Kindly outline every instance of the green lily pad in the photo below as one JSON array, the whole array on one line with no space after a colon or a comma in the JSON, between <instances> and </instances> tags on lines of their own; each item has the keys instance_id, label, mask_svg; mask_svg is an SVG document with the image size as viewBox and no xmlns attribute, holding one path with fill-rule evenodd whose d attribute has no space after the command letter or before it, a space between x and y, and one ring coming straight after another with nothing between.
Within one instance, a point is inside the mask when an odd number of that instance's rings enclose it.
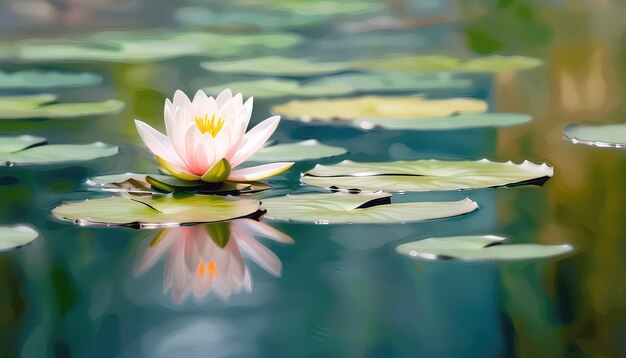
<instances>
[{"instance_id":1,"label":"green lily pad","mask_svg":"<svg viewBox=\"0 0 626 358\"><path fill-rule=\"evenodd\" d=\"M109 100L101 102L67 103L55 103L56 96L49 94L38 94L36 95L10 96L0 96L0 119L17 119L40 118L70 118L119 113L124 106L123 102L116 100Z\"/></svg>"},{"instance_id":2,"label":"green lily pad","mask_svg":"<svg viewBox=\"0 0 626 358\"><path fill-rule=\"evenodd\" d=\"M563 131L565 138L576 144L582 144L600 147L605 147L622 148L626 146L626 124L618 124L604 125L588 126L572 124L566 127Z\"/></svg>"},{"instance_id":3,"label":"green lily pad","mask_svg":"<svg viewBox=\"0 0 626 358\"><path fill-rule=\"evenodd\" d=\"M270 9L290 11L303 16L312 16L327 15L331 16L344 15L355 15L373 13L384 9L385 5L379 2L361 1L333 1L329 0L319 1L279 0L234 0L237 4L257 6L265 9L270 8Z\"/></svg>"},{"instance_id":4,"label":"green lily pad","mask_svg":"<svg viewBox=\"0 0 626 358\"><path fill-rule=\"evenodd\" d=\"M240 183L227 181L222 183L208 184L210 183L185 181L169 175L155 174L146 174L126 173L122 174L107 175L89 178L86 183L103 191L116 192L145 193L174 192L192 192L200 194L213 195L234 195L254 193L266 190L271 189L270 185L259 182L252 182ZM153 188L153 184L156 184L156 189Z\"/></svg>"},{"instance_id":5,"label":"green lily pad","mask_svg":"<svg viewBox=\"0 0 626 358\"><path fill-rule=\"evenodd\" d=\"M261 206L267 210L265 218L302 222L312 222L317 224L356 223L399 223L420 221L457 216L472 212L479 206L469 198L454 202L423 202L390 204L390 194L380 193L349 194L345 193L319 194L289 195L283 197L264 199Z\"/></svg>"},{"instance_id":6,"label":"green lily pad","mask_svg":"<svg viewBox=\"0 0 626 358\"><path fill-rule=\"evenodd\" d=\"M22 225L15 226L0 226L0 251L15 249L28 244L37 238L40 234L36 230L28 226Z\"/></svg>"},{"instance_id":7,"label":"green lily pad","mask_svg":"<svg viewBox=\"0 0 626 358\"><path fill-rule=\"evenodd\" d=\"M285 76L312 76L339 72L348 69L349 65L345 63L335 62L315 62L310 60L275 56L267 56L240 60L203 62L201 65L204 69L214 72L243 74Z\"/></svg>"},{"instance_id":8,"label":"green lily pad","mask_svg":"<svg viewBox=\"0 0 626 358\"><path fill-rule=\"evenodd\" d=\"M61 39L27 40L16 43L16 56L23 60L36 61L73 61L134 62L146 62L157 61L186 56L198 56L215 57L243 55L257 52L262 47L273 49L285 48L297 44L301 39L299 35L282 33L252 34L222 34L203 32L140 31L112 31L93 34L85 38L81 38L79 43L74 39Z\"/></svg>"},{"instance_id":9,"label":"green lily pad","mask_svg":"<svg viewBox=\"0 0 626 358\"><path fill-rule=\"evenodd\" d=\"M75 221L78 225L128 226L142 228L165 227L172 227L184 224L190 224L216 222L249 216L258 212L260 204L257 200L237 199L230 197L195 195L183 196L143 195L127 194L127 197L112 197L86 200L81 202L65 203L54 209L51 213L58 219Z\"/></svg>"},{"instance_id":10,"label":"green lily pad","mask_svg":"<svg viewBox=\"0 0 626 358\"><path fill-rule=\"evenodd\" d=\"M546 245L530 243L522 244L502 244L505 238L491 235L485 236L467 236L432 238L402 244L396 247L396 251L400 254L415 258L419 258L433 260L453 259L467 261L502 260L502 261L546 258L564 254L573 250L572 246L567 244L551 245Z\"/></svg>"},{"instance_id":11,"label":"green lily pad","mask_svg":"<svg viewBox=\"0 0 626 358\"><path fill-rule=\"evenodd\" d=\"M526 123L532 120L532 116L523 114L505 113L462 113L443 117L416 119L399 119L373 118L356 121L355 125L365 129L378 128L409 130L448 130L474 128L489 127L506 127L518 125Z\"/></svg>"},{"instance_id":12,"label":"green lily pad","mask_svg":"<svg viewBox=\"0 0 626 358\"><path fill-rule=\"evenodd\" d=\"M325 87L334 87L339 86L352 88L352 92L380 92L413 91L431 89L466 89L472 87L472 82L467 79L462 79L453 77L447 74L410 74L388 73L347 73L322 78L305 82L304 89L308 86Z\"/></svg>"},{"instance_id":13,"label":"green lily pad","mask_svg":"<svg viewBox=\"0 0 626 358\"><path fill-rule=\"evenodd\" d=\"M414 119L447 116L457 113L470 112L483 112L487 110L487 103L481 100L464 98L440 99L427 99L417 96L384 97L374 96L365 96L356 98L340 99L295 100L274 107L273 111L289 119L298 119L304 121L310 121L331 122L337 120L360 120L373 118L400 119L410 118Z\"/></svg>"},{"instance_id":14,"label":"green lily pad","mask_svg":"<svg viewBox=\"0 0 626 358\"><path fill-rule=\"evenodd\" d=\"M331 146L323 144L313 139L295 143L272 145L261 149L248 159L249 161L260 162L302 161L330 157L342 155L347 153L346 148Z\"/></svg>"},{"instance_id":15,"label":"green lily pad","mask_svg":"<svg viewBox=\"0 0 626 358\"><path fill-rule=\"evenodd\" d=\"M302 28L321 24L328 20L330 16L301 16L291 12L281 11L268 12L250 11L243 11L238 8L236 12L230 11L216 12L206 8L198 6L179 8L175 13L175 18L180 22L188 25L222 29L231 28L244 28L253 27L265 29Z\"/></svg>"},{"instance_id":16,"label":"green lily pad","mask_svg":"<svg viewBox=\"0 0 626 358\"><path fill-rule=\"evenodd\" d=\"M380 59L354 61L354 67L375 70L398 72L480 72L491 73L505 71L512 71L528 69L540 66L542 63L541 59L521 56L492 56L463 60L449 56L415 55L411 55L397 56Z\"/></svg>"},{"instance_id":17,"label":"green lily pad","mask_svg":"<svg viewBox=\"0 0 626 358\"><path fill-rule=\"evenodd\" d=\"M81 161L86 161L114 155L118 153L118 147L99 142L88 144L62 144L40 145L47 141L43 138L28 136L19 136L17 137L0 137L0 163L4 163L5 166L20 166L42 164L52 164L64 162Z\"/></svg>"},{"instance_id":18,"label":"green lily pad","mask_svg":"<svg viewBox=\"0 0 626 358\"><path fill-rule=\"evenodd\" d=\"M80 87L100 84L102 81L102 77L96 74L83 72L70 72L48 71L31 70L29 71L17 71L12 73L0 71L0 88L16 88L20 89L27 88L43 88L66 87Z\"/></svg>"},{"instance_id":19,"label":"green lily pad","mask_svg":"<svg viewBox=\"0 0 626 358\"><path fill-rule=\"evenodd\" d=\"M11 153L20 151L34 146L43 144L47 141L45 138L28 135L20 135L22 136L6 137L0 137L0 153Z\"/></svg>"},{"instance_id":20,"label":"green lily pad","mask_svg":"<svg viewBox=\"0 0 626 358\"><path fill-rule=\"evenodd\" d=\"M435 191L462 190L530 184L542 184L553 175L553 169L545 164L540 165L525 161L521 164L492 162L484 159L477 161L450 161L428 160L386 162L374 163L360 163L347 160L333 165L317 165L301 177L302 182L309 185L333 189L353 191Z\"/></svg>"},{"instance_id":21,"label":"green lily pad","mask_svg":"<svg viewBox=\"0 0 626 358\"><path fill-rule=\"evenodd\" d=\"M338 95L343 95L352 92L352 88L346 85L331 86L317 85L303 85L298 81L290 79L270 78L272 79L263 79L243 81L237 81L223 84L216 86L205 87L203 90L208 94L217 95L225 88L229 88L235 93L244 93L248 96L259 98L269 98L290 97L294 96L301 97L314 97Z\"/></svg>"}]
</instances>

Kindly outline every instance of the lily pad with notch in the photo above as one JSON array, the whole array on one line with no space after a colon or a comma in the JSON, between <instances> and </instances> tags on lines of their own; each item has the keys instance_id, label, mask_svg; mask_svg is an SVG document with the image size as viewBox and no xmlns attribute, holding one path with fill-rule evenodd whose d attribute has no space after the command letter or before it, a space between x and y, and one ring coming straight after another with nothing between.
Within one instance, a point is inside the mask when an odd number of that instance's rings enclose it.
<instances>
[{"instance_id":1,"label":"lily pad with notch","mask_svg":"<svg viewBox=\"0 0 626 358\"><path fill-rule=\"evenodd\" d=\"M27 245L38 237L39 237L39 232L33 228L29 226L23 225L17 225L13 226L0 226L0 251L10 250L18 248Z\"/></svg>"},{"instance_id":2,"label":"lily pad with notch","mask_svg":"<svg viewBox=\"0 0 626 358\"><path fill-rule=\"evenodd\" d=\"M217 222L238 218L261 215L260 202L255 200L234 198L229 196L197 195L138 195L129 193L124 196L90 199L79 202L64 203L52 211L53 216L59 219L72 221L79 225L112 226L125 226L139 228L173 227L183 225Z\"/></svg>"},{"instance_id":3,"label":"lily pad with notch","mask_svg":"<svg viewBox=\"0 0 626 358\"><path fill-rule=\"evenodd\" d=\"M0 162L5 166L21 166L51 164L80 161L87 161L115 155L118 153L118 147L100 142L88 144L46 144L46 139L44 138L27 135L22 136L0 137Z\"/></svg>"},{"instance_id":4,"label":"lily pad with notch","mask_svg":"<svg viewBox=\"0 0 626 358\"><path fill-rule=\"evenodd\" d=\"M262 199L262 207L268 211L263 218L300 222L322 224L355 223L399 223L420 221L458 216L472 212L478 208L477 203L468 198L459 201L449 202L423 202L401 203L395 204L391 203L391 194L378 192L357 194L337 193L315 194L289 195L282 197Z\"/></svg>"},{"instance_id":5,"label":"lily pad with notch","mask_svg":"<svg viewBox=\"0 0 626 358\"><path fill-rule=\"evenodd\" d=\"M565 138L576 144L582 144L599 147L623 148L626 147L626 124L592 125L581 125L573 124L567 126L563 131Z\"/></svg>"},{"instance_id":6,"label":"lily pad with notch","mask_svg":"<svg viewBox=\"0 0 626 358\"><path fill-rule=\"evenodd\" d=\"M525 161L521 164L493 162L486 159L476 161L451 161L429 160L385 162L355 162L347 160L333 165L317 165L311 170L303 174L301 181L306 184L335 190L355 192L364 191L376 191L380 190L401 192L408 191L436 191L467 190L484 188L505 187L532 184L541 185L553 175L553 168L545 164L540 165Z\"/></svg>"},{"instance_id":7,"label":"lily pad with notch","mask_svg":"<svg viewBox=\"0 0 626 358\"><path fill-rule=\"evenodd\" d=\"M104 191L115 192L146 193L163 193L186 192L210 195L236 195L254 193L271 189L270 185L259 182L236 182L228 181L220 183L209 183L197 181L187 181L179 179L169 175L159 174L147 174L125 173L95 177L87 179L87 185L92 186Z\"/></svg>"},{"instance_id":8,"label":"lily pad with notch","mask_svg":"<svg viewBox=\"0 0 626 358\"><path fill-rule=\"evenodd\" d=\"M119 113L123 108L125 104L121 101L112 99L101 102L63 103L57 103L57 95L47 94L36 94L34 95L6 96L0 96L0 119L26 119L49 118L72 118Z\"/></svg>"},{"instance_id":9,"label":"lily pad with notch","mask_svg":"<svg viewBox=\"0 0 626 358\"><path fill-rule=\"evenodd\" d=\"M506 238L492 235L466 236L431 238L402 244L396 247L397 253L414 258L431 260L494 261L526 260L552 257L566 254L574 249L570 244L562 244L548 245L531 243L515 244L503 244Z\"/></svg>"}]
</instances>

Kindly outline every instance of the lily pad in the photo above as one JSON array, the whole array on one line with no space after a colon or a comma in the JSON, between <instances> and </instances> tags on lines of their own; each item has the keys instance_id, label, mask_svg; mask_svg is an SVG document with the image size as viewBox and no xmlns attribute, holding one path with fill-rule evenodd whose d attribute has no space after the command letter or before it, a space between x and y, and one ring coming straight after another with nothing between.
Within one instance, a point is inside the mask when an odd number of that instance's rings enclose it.
<instances>
[{"instance_id":1,"label":"lily pad","mask_svg":"<svg viewBox=\"0 0 626 358\"><path fill-rule=\"evenodd\" d=\"M604 125L588 126L572 124L566 127L563 131L565 138L576 144L583 144L600 147L605 147L622 148L626 146L626 124L618 124Z\"/></svg>"},{"instance_id":2,"label":"lily pad","mask_svg":"<svg viewBox=\"0 0 626 358\"><path fill-rule=\"evenodd\" d=\"M369 129L377 127L389 129L414 130L448 130L474 128L489 127L506 127L518 125L526 123L532 120L532 116L523 114L505 113L463 113L442 117L415 119L398 119L376 118L366 119L354 122L362 128Z\"/></svg>"},{"instance_id":3,"label":"lily pad","mask_svg":"<svg viewBox=\"0 0 626 358\"><path fill-rule=\"evenodd\" d=\"M74 39L25 40L15 44L18 58L33 61L75 61L79 60L90 61L119 62L146 62L163 60L186 56L197 56L216 57L242 55L255 52L262 47L276 49L290 47L301 41L300 36L294 34L278 33L254 34L222 34L203 32L187 32L153 31L138 32L126 31L113 31L94 34L85 38L81 38L79 43Z\"/></svg>"},{"instance_id":4,"label":"lily pad","mask_svg":"<svg viewBox=\"0 0 626 358\"><path fill-rule=\"evenodd\" d=\"M272 9L290 11L302 16L337 15L352 15L373 13L384 9L385 5L379 2L363 1L334 1L330 0L318 1L282 0L236 0L237 4L258 6L264 9L270 8Z\"/></svg>"},{"instance_id":5,"label":"lily pad","mask_svg":"<svg viewBox=\"0 0 626 358\"><path fill-rule=\"evenodd\" d=\"M348 87L352 88L352 92L384 92L413 91L431 89L466 89L472 87L472 82L467 79L456 78L448 74L432 73L426 74L372 73L347 73L322 78L306 82L303 86L305 88L309 86L324 87Z\"/></svg>"},{"instance_id":6,"label":"lily pad","mask_svg":"<svg viewBox=\"0 0 626 358\"><path fill-rule=\"evenodd\" d=\"M102 81L102 77L96 74L84 72L71 72L49 71L29 70L31 71L17 71L12 73L0 71L0 88L16 88L20 89L33 88L75 87L80 87L100 84Z\"/></svg>"},{"instance_id":7,"label":"lily pad","mask_svg":"<svg viewBox=\"0 0 626 358\"><path fill-rule=\"evenodd\" d=\"M530 184L542 184L553 175L553 169L545 164L540 165L525 161L521 164L492 162L484 159L477 161L450 161L428 160L386 162L372 163L360 163L347 160L333 165L317 165L311 170L305 173L301 179L305 184L339 190L358 191L375 191L379 190L394 191L433 191L462 190Z\"/></svg>"},{"instance_id":8,"label":"lily pad","mask_svg":"<svg viewBox=\"0 0 626 358\"><path fill-rule=\"evenodd\" d=\"M449 56L415 55L396 56L382 59L366 60L354 61L354 67L375 70L401 72L478 72L491 73L505 71L512 71L528 69L540 66L543 62L539 59L530 57L520 56L492 56L463 60Z\"/></svg>"},{"instance_id":9,"label":"lily pad","mask_svg":"<svg viewBox=\"0 0 626 358\"><path fill-rule=\"evenodd\" d=\"M243 10L217 12L203 7L193 6L178 9L175 13L175 17L179 22L190 25L221 29L232 28L244 28L253 27L265 29L300 28L318 25L328 20L331 17L322 15L318 16L303 16L284 11L261 12L257 11L241 11Z\"/></svg>"},{"instance_id":10,"label":"lily pad","mask_svg":"<svg viewBox=\"0 0 626 358\"><path fill-rule=\"evenodd\" d=\"M420 221L457 216L472 212L479 206L469 198L454 202L423 202L390 204L390 194L377 192L379 193L350 194L344 193L320 194L288 195L283 197L264 199L261 206L267 210L265 218L302 222L312 222L317 224L356 223L399 223Z\"/></svg>"},{"instance_id":11,"label":"lily pad","mask_svg":"<svg viewBox=\"0 0 626 358\"><path fill-rule=\"evenodd\" d=\"M251 182L241 183L228 181L221 183L202 183L185 181L168 175L156 174L146 174L127 173L123 174L108 175L89 178L86 183L103 191L116 192L145 193L174 192L194 192L199 194L216 195L235 195L253 193L265 190L271 189L270 185L259 182ZM154 183L156 183L156 188L152 188Z\"/></svg>"},{"instance_id":12,"label":"lily pad","mask_svg":"<svg viewBox=\"0 0 626 358\"><path fill-rule=\"evenodd\" d=\"M36 239L40 234L34 229L28 226L22 225L18 225L16 226L0 226L0 251L9 250L17 248L26 245Z\"/></svg>"},{"instance_id":13,"label":"lily pad","mask_svg":"<svg viewBox=\"0 0 626 358\"><path fill-rule=\"evenodd\" d=\"M73 221L79 225L127 226L143 228L164 227L174 227L183 224L190 224L216 222L249 216L258 212L261 204L256 200L242 199L236 199L232 197L193 195L184 196L142 195L127 194L127 197L115 197L92 199L80 202L64 203L53 210L52 214L59 219Z\"/></svg>"},{"instance_id":14,"label":"lily pad","mask_svg":"<svg viewBox=\"0 0 626 358\"><path fill-rule=\"evenodd\" d=\"M117 113L121 111L124 106L123 102L116 100L109 100L101 102L67 103L56 103L56 96L51 94L38 94L36 95L8 96L0 96L0 119L17 119L40 118L69 118L98 115Z\"/></svg>"},{"instance_id":15,"label":"lily pad","mask_svg":"<svg viewBox=\"0 0 626 358\"><path fill-rule=\"evenodd\" d=\"M394 119L419 118L430 118L451 115L455 113L470 112L483 112L487 110L487 103L481 100L465 98L439 99L427 99L417 96L386 97L372 96L343 99L295 100L274 107L273 111L290 119L295 118L304 121L312 120L326 122L337 120L358 120L376 118Z\"/></svg>"},{"instance_id":16,"label":"lily pad","mask_svg":"<svg viewBox=\"0 0 626 358\"><path fill-rule=\"evenodd\" d=\"M231 82L215 86L205 87L204 91L208 94L218 95L224 88L229 88L235 93L244 93L248 96L259 98L269 98L290 97L294 96L301 97L314 97L338 95L343 95L352 92L353 88L347 85L329 86L311 84L304 85L298 81L290 79L270 78L272 79L263 79Z\"/></svg>"},{"instance_id":17,"label":"lily pad","mask_svg":"<svg viewBox=\"0 0 626 358\"><path fill-rule=\"evenodd\" d=\"M468 261L500 260L504 261L545 258L564 254L573 250L572 246L567 244L549 245L536 244L532 243L503 245L505 238L491 235L486 236L467 236L432 238L402 244L396 247L396 251L400 254L415 258L419 258L433 260L443 260L450 259Z\"/></svg>"},{"instance_id":18,"label":"lily pad","mask_svg":"<svg viewBox=\"0 0 626 358\"><path fill-rule=\"evenodd\" d=\"M256 153L248 160L256 162L295 161L302 161L330 157L342 155L348 152L345 148L331 146L323 144L316 140L313 139L295 143L273 145L263 148Z\"/></svg>"},{"instance_id":19,"label":"lily pad","mask_svg":"<svg viewBox=\"0 0 626 358\"><path fill-rule=\"evenodd\" d=\"M285 76L312 76L339 72L348 69L349 65L345 63L335 62L316 62L305 59L292 58L276 56L267 56L240 60L203 62L201 65L204 69L214 72L243 74Z\"/></svg>"},{"instance_id":20,"label":"lily pad","mask_svg":"<svg viewBox=\"0 0 626 358\"><path fill-rule=\"evenodd\" d=\"M42 145L47 141L43 138L30 136L19 136L15 137L0 137L0 162L7 166L19 166L41 164L52 164L64 162L81 161L86 161L114 155L118 153L118 147L99 142L88 144L60 144Z\"/></svg>"}]
</instances>

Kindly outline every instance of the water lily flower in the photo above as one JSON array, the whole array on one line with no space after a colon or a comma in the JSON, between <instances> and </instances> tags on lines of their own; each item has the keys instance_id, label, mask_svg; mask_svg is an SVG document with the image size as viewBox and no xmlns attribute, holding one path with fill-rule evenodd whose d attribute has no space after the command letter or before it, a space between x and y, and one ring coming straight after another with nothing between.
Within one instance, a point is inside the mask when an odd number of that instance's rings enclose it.
<instances>
[{"instance_id":1,"label":"water lily flower","mask_svg":"<svg viewBox=\"0 0 626 358\"><path fill-rule=\"evenodd\" d=\"M252 279L248 268L243 258L245 256L274 276L281 277L282 265L280 260L274 253L257 241L254 237L259 236L283 243L294 243L290 237L266 224L250 219L237 219L232 221L205 225L185 226L163 230L154 238L135 268L135 276L145 273L169 251L169 258L166 265L163 289L164 294L171 290L173 299L176 304L181 304L192 294L198 300L214 291L224 302L234 293L243 291L252 292Z\"/></svg>"},{"instance_id":2,"label":"water lily flower","mask_svg":"<svg viewBox=\"0 0 626 358\"><path fill-rule=\"evenodd\" d=\"M238 181L255 181L279 174L291 167L294 162L283 162L267 164L240 169L234 169L243 163L262 147L278 126L281 116L273 116L263 121L246 133L253 107L253 99L249 98L244 104L240 93L233 96L229 89L225 89L215 98L207 96L203 91L198 91L192 101L180 90L176 91L172 101L166 99L164 109L165 124L167 136L141 121L135 120L136 127L142 139L164 169L177 178L190 181L220 182L225 180Z\"/></svg>"}]
</instances>

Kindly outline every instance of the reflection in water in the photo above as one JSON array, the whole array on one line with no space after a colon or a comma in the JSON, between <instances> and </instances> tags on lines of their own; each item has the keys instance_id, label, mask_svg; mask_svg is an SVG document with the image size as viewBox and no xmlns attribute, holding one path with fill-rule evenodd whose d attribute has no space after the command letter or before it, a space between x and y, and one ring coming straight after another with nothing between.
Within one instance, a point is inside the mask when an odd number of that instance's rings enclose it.
<instances>
[{"instance_id":1,"label":"reflection in water","mask_svg":"<svg viewBox=\"0 0 626 358\"><path fill-rule=\"evenodd\" d=\"M171 291L175 304L182 304L191 293L199 300L213 291L223 300L227 301L232 294L241 292L242 288L248 292L252 291L252 277L243 257L244 255L272 275L279 277L282 271L281 261L274 253L257 241L255 237L265 237L281 243L294 243L290 237L266 224L250 219L239 219L231 221L204 225L188 226L166 229L159 232L152 241L143 256L138 259L135 271L137 277L147 271L168 252L169 254L166 265L163 288L164 293Z\"/></svg>"}]
</instances>

